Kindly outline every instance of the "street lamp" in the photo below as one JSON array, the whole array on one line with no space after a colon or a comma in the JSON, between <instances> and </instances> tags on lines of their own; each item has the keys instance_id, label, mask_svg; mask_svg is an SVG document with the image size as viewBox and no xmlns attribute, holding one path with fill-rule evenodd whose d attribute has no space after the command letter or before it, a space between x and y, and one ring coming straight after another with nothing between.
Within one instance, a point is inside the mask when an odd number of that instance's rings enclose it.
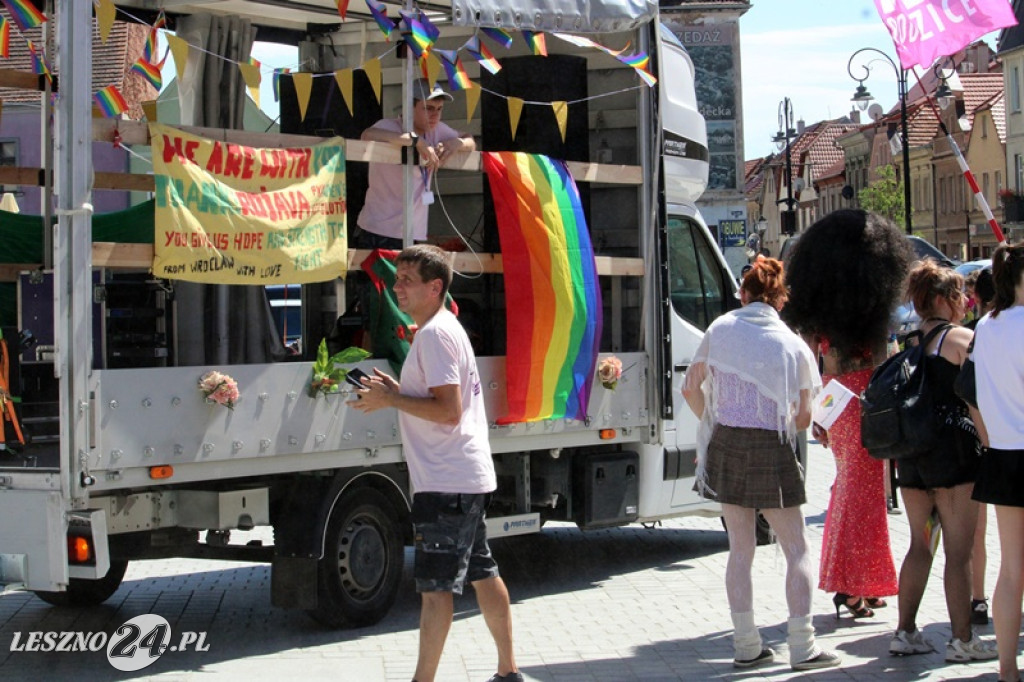
<instances>
[{"instance_id":1,"label":"street lamp","mask_svg":"<svg viewBox=\"0 0 1024 682\"><path fill-rule=\"evenodd\" d=\"M908 235L912 234L910 174L910 167L907 110L907 72L902 69L883 51L870 47L866 47L856 50L848 61L848 75L859 83L852 100L861 110L865 110L874 98L864 85L864 81L870 76L871 70L870 65L879 59L870 59L859 65L865 74L861 79L854 75L852 66L855 58L863 52L873 52L880 56L891 65L897 77L900 108L901 134L903 165L904 205L905 231Z\"/></svg>"},{"instance_id":2,"label":"street lamp","mask_svg":"<svg viewBox=\"0 0 1024 682\"><path fill-rule=\"evenodd\" d=\"M776 202L786 204L786 209L780 213L781 221L780 230L783 234L790 235L796 233L796 215L794 209L795 201L792 194L792 175L790 141L798 135L793 127L793 114L791 100L786 96L783 101L779 103L778 116L779 131L771 139L775 144L778 151L785 150L785 172L787 191L787 197Z\"/></svg>"}]
</instances>

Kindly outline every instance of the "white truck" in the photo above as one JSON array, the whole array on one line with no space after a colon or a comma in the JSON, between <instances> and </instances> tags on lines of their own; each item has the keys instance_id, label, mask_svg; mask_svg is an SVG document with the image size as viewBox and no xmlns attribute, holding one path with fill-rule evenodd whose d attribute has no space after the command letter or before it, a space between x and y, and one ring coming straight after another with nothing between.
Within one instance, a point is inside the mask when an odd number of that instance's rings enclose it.
<instances>
[{"instance_id":1,"label":"white truck","mask_svg":"<svg viewBox=\"0 0 1024 682\"><path fill-rule=\"evenodd\" d=\"M366 416L346 406L347 391L320 399L308 396L313 351L327 330L308 317L303 328L304 361L222 366L179 366L172 351L162 367L133 367L130 358L112 369L102 353L93 354L95 319L97 249L89 244L91 179L90 2L56 0L61 91L56 113L54 172L57 223L53 243L53 344L24 365L22 384L10 387L24 415L33 399L52 394L60 434L32 440L33 420L25 419L30 443L0 452L0 583L34 592L51 604L100 604L117 590L130 560L175 556L198 556L271 562L273 605L305 609L328 626L361 626L382 620L397 595L405 547L411 543L409 482L396 415L388 410ZM576 15L575 3L492 0L470 3L428 2L434 23L448 39L464 40L482 26L504 27L517 43L495 58L529 77L522 99L555 100L548 79L574 80L587 99L582 123L583 157L570 164L578 183L589 191L588 219L606 311L600 356L617 355L625 370L615 390L594 387L585 418L498 425L505 406L504 339L483 332L491 353L478 357L499 484L489 514L491 537L539 532L546 521L574 522L585 529L720 512L693 492L696 421L681 399L681 378L709 322L737 304L735 282L695 205L707 184L708 160L705 125L696 107L692 64L683 46L658 22L657 5L619 0L591 2L585 15ZM174 3L174 15L206 10L237 13L278 32L315 33L331 54L346 56L354 63L387 50L382 34L355 19L355 2L345 23L315 32L311 20L338 25L334 0ZM477 152L438 179L440 195L452 217L485 214ZM586 35L610 48L648 53L655 86L641 84L634 69L605 53L548 36L548 57L532 55L519 36L522 28ZM452 294L501 315L500 258L458 254L456 269L482 271L473 285L457 280ZM212 369L235 377L244 394L232 412L197 400L197 378ZM231 545L230 530L273 526L274 546ZM384 71L385 86L397 92L411 83L411 70L393 56ZM487 150L491 109L484 105L469 126ZM189 325L193 311L177 306L164 333ZM173 309L175 281L156 278L160 294ZM373 159L373 146L347 139L354 159L361 148ZM117 0L120 7L145 10L149 0ZM387 367L382 360L364 360L360 368ZM19 359L15 339L8 335L12 358ZM526 133L514 144L529 146Z\"/></svg>"}]
</instances>

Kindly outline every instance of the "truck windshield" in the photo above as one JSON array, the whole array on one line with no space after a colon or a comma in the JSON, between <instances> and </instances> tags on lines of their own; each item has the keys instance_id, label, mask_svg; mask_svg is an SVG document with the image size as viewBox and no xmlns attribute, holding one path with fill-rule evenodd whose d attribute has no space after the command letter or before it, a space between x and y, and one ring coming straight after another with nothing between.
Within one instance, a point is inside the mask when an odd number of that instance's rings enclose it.
<instances>
[{"instance_id":1,"label":"truck windshield","mask_svg":"<svg viewBox=\"0 0 1024 682\"><path fill-rule=\"evenodd\" d=\"M671 301L676 312L685 320L702 331L719 315L733 307L730 300L732 295L726 280L727 276L714 254L714 249L698 225L687 218L675 216L668 219L668 258Z\"/></svg>"}]
</instances>

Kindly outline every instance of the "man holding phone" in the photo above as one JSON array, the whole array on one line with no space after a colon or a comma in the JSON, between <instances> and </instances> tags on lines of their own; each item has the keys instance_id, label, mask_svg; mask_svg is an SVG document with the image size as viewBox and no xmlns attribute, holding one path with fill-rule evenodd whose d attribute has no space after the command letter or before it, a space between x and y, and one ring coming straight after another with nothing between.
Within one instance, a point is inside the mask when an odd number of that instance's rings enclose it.
<instances>
[{"instance_id":1,"label":"man holding phone","mask_svg":"<svg viewBox=\"0 0 1024 682\"><path fill-rule=\"evenodd\" d=\"M415 534L414 578L422 599L419 654L414 682L433 682L453 617L453 593L461 593L466 581L473 585L482 614L498 649L498 671L488 682L523 682L514 659L509 595L486 541L485 511L496 482L488 436L489 432L476 360L466 332L444 303L452 276L447 253L437 247L423 244L405 248L396 258L396 280L394 290L400 309L411 316L418 328L401 371L401 382L375 368L373 377L364 376L353 408L368 413L391 406L397 410L414 494L412 516Z\"/></svg>"}]
</instances>

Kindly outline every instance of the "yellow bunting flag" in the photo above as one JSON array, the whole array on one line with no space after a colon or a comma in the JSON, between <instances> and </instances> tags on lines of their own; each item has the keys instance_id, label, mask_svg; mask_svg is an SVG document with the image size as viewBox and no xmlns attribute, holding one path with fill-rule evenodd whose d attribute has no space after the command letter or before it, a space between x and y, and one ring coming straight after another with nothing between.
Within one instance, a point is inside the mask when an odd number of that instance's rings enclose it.
<instances>
[{"instance_id":1,"label":"yellow bunting flag","mask_svg":"<svg viewBox=\"0 0 1024 682\"><path fill-rule=\"evenodd\" d=\"M183 39L166 32L165 36L168 42L169 47L175 62L176 74L179 81L183 79L185 69L190 49L190 45Z\"/></svg>"},{"instance_id":2,"label":"yellow bunting flag","mask_svg":"<svg viewBox=\"0 0 1024 682\"><path fill-rule=\"evenodd\" d=\"M333 138L316 145L285 148L256 148L198 136L166 125L151 123L155 233L153 271L159 277L205 283L264 285L278 283L307 283L333 280L347 271L346 167L344 139Z\"/></svg>"},{"instance_id":3,"label":"yellow bunting flag","mask_svg":"<svg viewBox=\"0 0 1024 682\"><path fill-rule=\"evenodd\" d=\"M556 118L562 141L564 143L566 138L567 116L568 110L566 101L555 101L551 103Z\"/></svg>"},{"instance_id":4,"label":"yellow bunting flag","mask_svg":"<svg viewBox=\"0 0 1024 682\"><path fill-rule=\"evenodd\" d=\"M252 63L239 62L238 66L241 73L252 98L258 107L259 105L259 90L262 79L259 62L254 64Z\"/></svg>"},{"instance_id":5,"label":"yellow bunting flag","mask_svg":"<svg viewBox=\"0 0 1024 682\"><path fill-rule=\"evenodd\" d=\"M375 93L378 103L381 103L382 77L382 66L379 58L373 58L366 61L362 67Z\"/></svg>"},{"instance_id":6,"label":"yellow bunting flag","mask_svg":"<svg viewBox=\"0 0 1024 682\"><path fill-rule=\"evenodd\" d=\"M308 72L293 73L293 81L300 112L300 121L304 121L311 94L313 78L312 74Z\"/></svg>"},{"instance_id":7,"label":"yellow bunting flag","mask_svg":"<svg viewBox=\"0 0 1024 682\"><path fill-rule=\"evenodd\" d=\"M425 65L425 71L426 77L429 82L431 89L435 83L442 69L442 66L437 57L428 51L422 58Z\"/></svg>"},{"instance_id":8,"label":"yellow bunting flag","mask_svg":"<svg viewBox=\"0 0 1024 682\"><path fill-rule=\"evenodd\" d=\"M148 100L141 102L141 104L145 117L149 123L154 123L158 121L158 117L157 100Z\"/></svg>"},{"instance_id":9,"label":"yellow bunting flag","mask_svg":"<svg viewBox=\"0 0 1024 682\"><path fill-rule=\"evenodd\" d=\"M524 104L524 100L520 98L509 96L507 100L510 122L511 134L514 141L516 134L522 111Z\"/></svg>"},{"instance_id":10,"label":"yellow bunting flag","mask_svg":"<svg viewBox=\"0 0 1024 682\"><path fill-rule=\"evenodd\" d=\"M336 81L349 111L350 115L354 115L353 104L353 69L339 69L334 72Z\"/></svg>"},{"instance_id":11,"label":"yellow bunting flag","mask_svg":"<svg viewBox=\"0 0 1024 682\"><path fill-rule=\"evenodd\" d=\"M97 22L102 43L106 44L108 40L111 29L115 20L116 10L113 0L99 0L96 10L96 14Z\"/></svg>"},{"instance_id":12,"label":"yellow bunting flag","mask_svg":"<svg viewBox=\"0 0 1024 682\"><path fill-rule=\"evenodd\" d=\"M472 119L480 99L481 88L474 83L472 86L464 90L466 99L467 115L466 119L468 124Z\"/></svg>"}]
</instances>

